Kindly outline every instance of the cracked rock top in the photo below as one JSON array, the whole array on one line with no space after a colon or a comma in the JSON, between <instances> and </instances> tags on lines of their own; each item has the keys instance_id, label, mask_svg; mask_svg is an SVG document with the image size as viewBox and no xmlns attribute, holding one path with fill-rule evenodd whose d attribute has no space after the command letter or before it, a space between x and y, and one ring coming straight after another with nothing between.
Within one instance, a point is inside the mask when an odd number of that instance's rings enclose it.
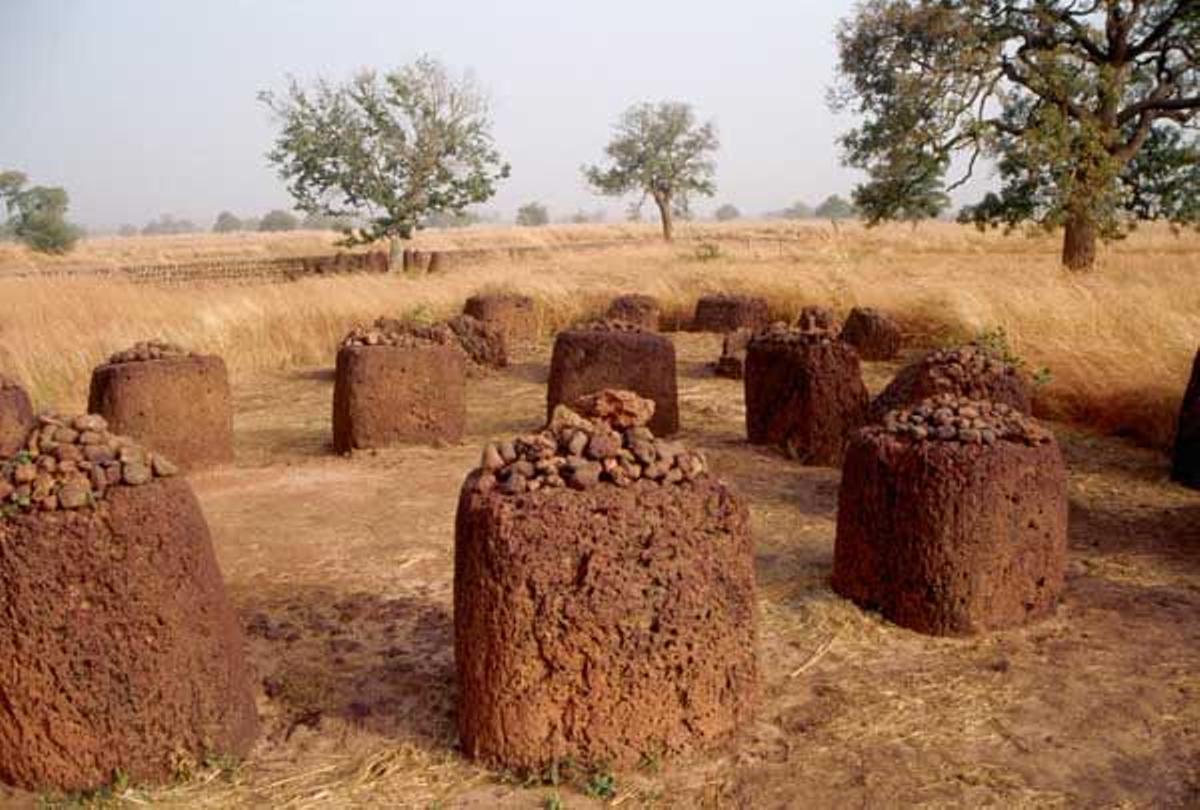
<instances>
[{"instance_id":1,"label":"cracked rock top","mask_svg":"<svg viewBox=\"0 0 1200 810\"><path fill-rule=\"evenodd\" d=\"M654 403L628 391L606 390L582 397L570 406L558 405L546 430L485 445L475 486L480 493L495 491L509 496L546 489L587 490L597 486L627 487L642 479L664 486L675 485L707 475L708 465L703 456L679 443L656 438L646 425L654 410Z\"/></svg>"},{"instance_id":2,"label":"cracked rock top","mask_svg":"<svg viewBox=\"0 0 1200 810\"><path fill-rule=\"evenodd\" d=\"M1032 446L1052 441L1053 435L1035 421L1008 405L950 394L942 394L922 401L919 405L894 410L887 413L881 424L866 429L876 434L885 433L909 438L914 441L940 441L967 444L994 445L1000 442L1010 442Z\"/></svg>"},{"instance_id":3,"label":"cracked rock top","mask_svg":"<svg viewBox=\"0 0 1200 810\"><path fill-rule=\"evenodd\" d=\"M130 438L112 434L104 418L96 415L64 416L45 412L30 431L22 450L10 457L0 458L0 520L18 512L74 510L96 507L115 486L142 486L157 478L175 476L178 472L176 466L159 454L148 451Z\"/></svg>"},{"instance_id":4,"label":"cracked rock top","mask_svg":"<svg viewBox=\"0 0 1200 810\"><path fill-rule=\"evenodd\" d=\"M147 341L141 341L126 349L112 354L108 360L110 364L137 362L144 362L156 360L196 356L194 353L178 345L165 340L156 339Z\"/></svg>"}]
</instances>

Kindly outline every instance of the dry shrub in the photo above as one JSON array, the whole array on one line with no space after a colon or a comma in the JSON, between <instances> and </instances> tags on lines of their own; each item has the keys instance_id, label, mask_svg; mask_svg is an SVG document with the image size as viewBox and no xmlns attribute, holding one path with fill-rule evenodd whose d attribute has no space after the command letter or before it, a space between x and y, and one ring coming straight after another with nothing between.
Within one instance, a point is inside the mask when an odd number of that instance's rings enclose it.
<instances>
[{"instance_id":1,"label":"dry shrub","mask_svg":"<svg viewBox=\"0 0 1200 810\"><path fill-rule=\"evenodd\" d=\"M446 274L416 278L344 276L273 285L158 288L105 280L0 279L0 369L23 380L42 404L79 403L92 367L109 352L142 338L162 336L195 349L224 356L235 379L256 370L331 362L336 343L353 323L422 308L437 318L456 313L466 297L483 289L510 289L534 296L545 335L583 318L599 315L614 294L637 291L662 301L664 330L688 320L698 296L710 291L744 292L768 297L775 317L791 319L806 304L823 304L843 315L854 305L874 306L896 316L913 346L935 345L997 327L1005 329L1013 350L1035 368L1049 367L1053 380L1039 392L1037 407L1042 415L1084 423L1160 446L1168 445L1200 331L1200 237L1191 232L1177 237L1164 228L1147 227L1105 250L1092 275L1070 275L1059 269L1056 238L1005 237L947 224L867 229L851 226L749 224L737 226L691 226L694 237L722 241L721 261L696 263L687 244L665 245L645 236L650 227L629 225L537 229L545 245L605 241L630 243L603 249L549 251L483 260ZM422 236L470 241L488 234L501 244L511 230L470 229Z\"/></svg>"}]
</instances>

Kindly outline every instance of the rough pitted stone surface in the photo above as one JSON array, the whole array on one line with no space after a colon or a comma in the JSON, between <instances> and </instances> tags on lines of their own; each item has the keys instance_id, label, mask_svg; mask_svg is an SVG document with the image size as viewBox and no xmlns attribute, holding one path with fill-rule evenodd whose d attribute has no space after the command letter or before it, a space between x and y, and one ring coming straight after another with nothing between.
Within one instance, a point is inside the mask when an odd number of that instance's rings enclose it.
<instances>
[{"instance_id":1,"label":"rough pitted stone surface","mask_svg":"<svg viewBox=\"0 0 1200 810\"><path fill-rule=\"evenodd\" d=\"M502 453L516 459L502 469L563 458L579 431L593 430L578 465L590 464L590 443L613 429L564 410L560 411L557 431L489 446L484 453L484 468L470 473L462 489L456 521L455 630L460 738L467 755L501 767L538 769L569 757L579 763L632 766L647 756L672 755L710 746L749 719L758 694L754 557L747 504L731 487L702 471L692 477L593 481L582 487L545 485L513 492L488 468ZM641 426L624 431L623 441L654 447L657 440ZM699 458L682 447L675 455Z\"/></svg>"},{"instance_id":2,"label":"rough pitted stone surface","mask_svg":"<svg viewBox=\"0 0 1200 810\"><path fill-rule=\"evenodd\" d=\"M661 308L657 299L651 296L639 294L628 294L619 296L612 301L606 313L608 319L634 323L649 331L658 331Z\"/></svg>"},{"instance_id":3,"label":"rough pitted stone surface","mask_svg":"<svg viewBox=\"0 0 1200 810\"><path fill-rule=\"evenodd\" d=\"M1175 480L1191 488L1200 489L1200 351L1198 351L1193 366L1190 381L1185 394L1179 417L1177 437L1174 452L1172 475Z\"/></svg>"},{"instance_id":4,"label":"rough pitted stone surface","mask_svg":"<svg viewBox=\"0 0 1200 810\"><path fill-rule=\"evenodd\" d=\"M754 329L738 329L733 332L729 332L721 342L721 355L713 365L713 372L719 377L727 377L732 380L742 380L742 371L746 363L746 347L750 345L750 338L754 337Z\"/></svg>"},{"instance_id":5,"label":"rough pitted stone surface","mask_svg":"<svg viewBox=\"0 0 1200 810\"><path fill-rule=\"evenodd\" d=\"M392 345L343 345L337 356L333 409L333 443L336 452L345 453L358 449L379 448L400 443L458 442L465 430L466 412L466 363L463 353L457 348L411 336L406 337L411 343Z\"/></svg>"},{"instance_id":6,"label":"rough pitted stone surface","mask_svg":"<svg viewBox=\"0 0 1200 810\"><path fill-rule=\"evenodd\" d=\"M888 315L874 308L856 307L851 310L839 337L857 349L861 359L871 361L882 361L894 359L898 355L902 340L902 333L898 324Z\"/></svg>"},{"instance_id":7,"label":"rough pitted stone surface","mask_svg":"<svg viewBox=\"0 0 1200 810\"><path fill-rule=\"evenodd\" d=\"M766 327L770 321L768 303L764 298L740 295L715 294L702 296L697 303L693 323L693 331L719 332L725 333L744 328L756 330Z\"/></svg>"},{"instance_id":8,"label":"rough pitted stone surface","mask_svg":"<svg viewBox=\"0 0 1200 810\"><path fill-rule=\"evenodd\" d=\"M180 762L200 762L211 756L246 756L259 730L251 675L244 656L241 633L223 583L203 514L184 479L157 480L143 486L109 486L106 497L88 510L61 512L21 512L0 520L0 732L0 782L30 790L77 791L108 785L119 771L137 785L173 780Z\"/></svg>"},{"instance_id":9,"label":"rough pitted stone surface","mask_svg":"<svg viewBox=\"0 0 1200 810\"><path fill-rule=\"evenodd\" d=\"M861 430L848 448L842 478L832 580L835 591L895 623L920 632L937 635L964 635L1017 626L1052 612L1063 587L1067 537L1067 480L1064 462L1053 436L1010 406L946 395L885 416L884 423Z\"/></svg>"},{"instance_id":10,"label":"rough pitted stone surface","mask_svg":"<svg viewBox=\"0 0 1200 810\"><path fill-rule=\"evenodd\" d=\"M814 331L821 330L833 332L837 330L837 320L832 310L826 307L817 305L810 305L802 308L795 322L795 326L803 331Z\"/></svg>"},{"instance_id":11,"label":"rough pitted stone surface","mask_svg":"<svg viewBox=\"0 0 1200 810\"><path fill-rule=\"evenodd\" d=\"M136 359L113 362L97 367L92 374L89 397L88 412L103 416L115 432L133 437L188 470L195 470L231 462L233 458L233 406L226 367L220 356L165 353L158 357L141 357L146 353L135 347L125 353L118 353L114 358L132 353Z\"/></svg>"},{"instance_id":12,"label":"rough pitted stone surface","mask_svg":"<svg viewBox=\"0 0 1200 810\"><path fill-rule=\"evenodd\" d=\"M491 368L503 368L508 365L507 348L504 332L496 325L486 323L468 315L458 315L448 320L446 324L454 333L460 345L472 362L480 366Z\"/></svg>"},{"instance_id":13,"label":"rough pitted stone surface","mask_svg":"<svg viewBox=\"0 0 1200 810\"><path fill-rule=\"evenodd\" d=\"M957 348L937 350L900 370L896 376L871 404L870 417L874 421L881 419L888 411L917 403L935 395L946 393L1007 404L1026 414L1031 413L1032 397L1029 381L1023 373L988 347L972 343Z\"/></svg>"},{"instance_id":14,"label":"rough pitted stone surface","mask_svg":"<svg viewBox=\"0 0 1200 810\"><path fill-rule=\"evenodd\" d=\"M865 423L869 396L862 380L858 356L853 349L822 330L807 331L776 325L752 337L747 350L744 375L747 434L751 444L779 445L793 458L810 465L836 466L840 464L845 445L854 431Z\"/></svg>"},{"instance_id":15,"label":"rough pitted stone surface","mask_svg":"<svg viewBox=\"0 0 1200 810\"><path fill-rule=\"evenodd\" d=\"M465 302L463 314L469 315L500 330L504 337L506 346L510 349L515 345L532 343L537 340L539 331L539 322L533 299L526 295L495 293L486 293L473 296Z\"/></svg>"},{"instance_id":16,"label":"rough pitted stone surface","mask_svg":"<svg viewBox=\"0 0 1200 810\"><path fill-rule=\"evenodd\" d=\"M113 490L122 486L141 486L159 478L173 477L179 470L161 454L150 452L130 438L111 433L104 418L97 415L65 416L47 412L39 416L16 450L0 457L0 518L30 511L52 512L94 508Z\"/></svg>"},{"instance_id":17,"label":"rough pitted stone surface","mask_svg":"<svg viewBox=\"0 0 1200 810\"><path fill-rule=\"evenodd\" d=\"M586 418L600 420L620 429L648 425L653 415L655 406L653 401L640 397L629 391L606 389L605 390L584 396L572 403L571 409Z\"/></svg>"},{"instance_id":18,"label":"rough pitted stone surface","mask_svg":"<svg viewBox=\"0 0 1200 810\"><path fill-rule=\"evenodd\" d=\"M20 448L29 430L34 423L34 414L30 399L26 391L14 380L0 374L0 456L12 454Z\"/></svg>"},{"instance_id":19,"label":"rough pitted stone surface","mask_svg":"<svg viewBox=\"0 0 1200 810\"><path fill-rule=\"evenodd\" d=\"M111 364L142 362L174 358L180 358L194 356L194 353L178 345L162 339L155 339L136 343L127 349L112 354L107 362Z\"/></svg>"},{"instance_id":20,"label":"rough pitted stone surface","mask_svg":"<svg viewBox=\"0 0 1200 810\"><path fill-rule=\"evenodd\" d=\"M628 322L603 321L582 325L560 333L556 338L552 356L548 389L547 419L552 415L556 406L574 402L581 396L608 388L629 390L654 401L656 410L649 427L657 434L666 435L676 432L679 426L675 347L669 339L659 334L647 332Z\"/></svg>"}]
</instances>

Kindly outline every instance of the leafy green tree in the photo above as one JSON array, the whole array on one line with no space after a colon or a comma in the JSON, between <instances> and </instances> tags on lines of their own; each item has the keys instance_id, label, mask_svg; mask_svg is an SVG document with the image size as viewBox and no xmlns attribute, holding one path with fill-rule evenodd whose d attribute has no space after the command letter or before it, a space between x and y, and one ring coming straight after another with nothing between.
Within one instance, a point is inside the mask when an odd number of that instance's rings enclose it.
<instances>
[{"instance_id":1,"label":"leafy green tree","mask_svg":"<svg viewBox=\"0 0 1200 810\"><path fill-rule=\"evenodd\" d=\"M720 222L726 222L740 219L741 214L738 208L731 204L724 204L717 208L714 215L716 220Z\"/></svg>"},{"instance_id":2,"label":"leafy green tree","mask_svg":"<svg viewBox=\"0 0 1200 810\"><path fill-rule=\"evenodd\" d=\"M217 217L212 229L213 233L230 233L242 231L244 227L242 220L228 211L222 211Z\"/></svg>"},{"instance_id":3,"label":"leafy green tree","mask_svg":"<svg viewBox=\"0 0 1200 810\"><path fill-rule=\"evenodd\" d=\"M295 199L299 211L354 219L362 224L344 229L344 245L367 243L382 239L408 239L431 215L462 213L468 206L489 200L510 170L493 145L486 97L471 77L455 78L439 62L424 56L413 63L382 75L366 69L339 86L322 80L306 90L293 77L284 96L262 91L258 98L272 110L282 126L269 157Z\"/></svg>"},{"instance_id":4,"label":"leafy green tree","mask_svg":"<svg viewBox=\"0 0 1200 810\"><path fill-rule=\"evenodd\" d=\"M847 164L867 170L869 180L855 191L855 200L870 223L943 209L949 200L935 195L963 185L981 157L995 160L1002 187L961 214L981 227L1036 222L1048 228L1064 226L1063 263L1070 269L1087 269L1094 264L1097 239L1118 237L1130 216L1197 222L1196 122L1200 105L1200 6L1196 0L865 0L837 31L842 83L832 94L833 107L861 114L864 123L842 138ZM946 185L945 178L955 155L962 155L967 168L962 177Z\"/></svg>"},{"instance_id":5,"label":"leafy green tree","mask_svg":"<svg viewBox=\"0 0 1200 810\"><path fill-rule=\"evenodd\" d=\"M0 197L9 216L5 229L12 237L36 251L55 254L64 253L72 249L82 234L82 230L66 221L66 212L69 205L69 197L66 191L59 187L37 186L26 188L27 177L22 173L15 171L0 172Z\"/></svg>"},{"instance_id":6,"label":"leafy green tree","mask_svg":"<svg viewBox=\"0 0 1200 810\"><path fill-rule=\"evenodd\" d=\"M516 224L521 226L530 227L542 226L548 224L550 220L549 214L547 208L539 202L531 202L519 208L516 217Z\"/></svg>"},{"instance_id":7,"label":"leafy green tree","mask_svg":"<svg viewBox=\"0 0 1200 810\"><path fill-rule=\"evenodd\" d=\"M428 228L464 228L480 223L482 219L479 214L471 211L464 211L456 212L444 211L430 214L422 220L421 227Z\"/></svg>"},{"instance_id":8,"label":"leafy green tree","mask_svg":"<svg viewBox=\"0 0 1200 810\"><path fill-rule=\"evenodd\" d=\"M838 195L834 194L828 197L818 205L813 213L815 217L835 221L853 218L856 214L856 209L852 204Z\"/></svg>"},{"instance_id":9,"label":"leafy green tree","mask_svg":"<svg viewBox=\"0 0 1200 810\"><path fill-rule=\"evenodd\" d=\"M295 216L288 212L280 209L275 209L264 215L260 221L258 229L261 232L282 232L296 230L299 225L299 221Z\"/></svg>"},{"instance_id":10,"label":"leafy green tree","mask_svg":"<svg viewBox=\"0 0 1200 810\"><path fill-rule=\"evenodd\" d=\"M614 136L606 148L609 166L584 166L585 179L601 194L618 197L635 191L642 194L638 207L649 197L655 202L660 214L664 239L672 240L674 216L687 211L692 195L713 196L715 165L710 156L720 147L713 122L698 124L690 104L675 102L662 102L657 104L643 103L629 108L619 119Z\"/></svg>"},{"instance_id":11,"label":"leafy green tree","mask_svg":"<svg viewBox=\"0 0 1200 810\"><path fill-rule=\"evenodd\" d=\"M318 213L307 213L299 226L305 230L334 231L343 232L353 227L353 220L348 217L333 217Z\"/></svg>"}]
</instances>

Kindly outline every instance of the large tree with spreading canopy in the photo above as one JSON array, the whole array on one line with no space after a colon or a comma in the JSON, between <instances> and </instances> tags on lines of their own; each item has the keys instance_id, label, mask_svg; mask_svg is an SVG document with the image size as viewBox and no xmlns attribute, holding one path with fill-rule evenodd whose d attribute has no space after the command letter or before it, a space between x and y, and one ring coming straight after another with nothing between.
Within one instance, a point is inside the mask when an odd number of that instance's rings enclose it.
<instances>
[{"instance_id":1,"label":"large tree with spreading canopy","mask_svg":"<svg viewBox=\"0 0 1200 810\"><path fill-rule=\"evenodd\" d=\"M1063 264L1072 269L1088 269L1094 264L1097 240L1116 237L1135 219L1164 219L1176 223L1200 223L1200 0L866 0L838 28L840 83L832 92L834 108L860 114L862 123L843 138L846 163L866 171L868 180L855 191L855 203L869 222L903 218L914 209L927 214L949 205L944 193L966 183L981 157L995 161L1001 188L961 212L960 219L982 226L1036 222L1048 228L1064 227ZM957 156L963 172L948 177Z\"/></svg>"},{"instance_id":2,"label":"large tree with spreading canopy","mask_svg":"<svg viewBox=\"0 0 1200 810\"><path fill-rule=\"evenodd\" d=\"M699 123L690 104L678 102L639 103L626 110L617 123L613 137L606 148L607 165L584 166L586 181L601 194L617 197L636 192L642 195L632 209L640 215L641 205L647 197L654 201L659 211L664 240L672 240L675 215L688 216L690 199L695 196L712 196L715 192L713 155L720 145L713 122Z\"/></svg>"},{"instance_id":3,"label":"large tree with spreading canopy","mask_svg":"<svg viewBox=\"0 0 1200 810\"><path fill-rule=\"evenodd\" d=\"M461 215L468 206L489 200L510 170L494 146L486 94L469 76L455 76L437 61L425 56L404 67L382 74L366 69L340 85L321 80L307 88L292 78L285 94L262 92L258 98L273 111L282 127L268 156L295 199L297 208L307 214L356 222L344 228L346 244L366 243L381 239L407 239L426 221L439 215Z\"/></svg>"}]
</instances>

